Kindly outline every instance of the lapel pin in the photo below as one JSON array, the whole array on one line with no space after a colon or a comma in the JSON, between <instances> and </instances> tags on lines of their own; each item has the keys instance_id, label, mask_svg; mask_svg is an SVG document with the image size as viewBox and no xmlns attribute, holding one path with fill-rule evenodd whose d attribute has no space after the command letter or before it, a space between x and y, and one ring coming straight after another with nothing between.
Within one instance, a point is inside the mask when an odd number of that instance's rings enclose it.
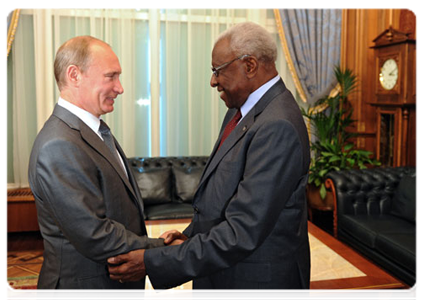
<instances>
[{"instance_id":1,"label":"lapel pin","mask_svg":"<svg viewBox=\"0 0 423 300\"><path fill-rule=\"evenodd\" d=\"M244 126L242 130L245 131L247 128L247 126Z\"/></svg>"}]
</instances>

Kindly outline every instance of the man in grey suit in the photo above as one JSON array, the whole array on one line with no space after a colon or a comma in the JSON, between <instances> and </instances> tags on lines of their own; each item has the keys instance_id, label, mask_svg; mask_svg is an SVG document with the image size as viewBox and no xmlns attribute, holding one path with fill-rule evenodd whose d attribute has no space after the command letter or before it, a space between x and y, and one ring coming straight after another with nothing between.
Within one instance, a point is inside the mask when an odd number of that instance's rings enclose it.
<instances>
[{"instance_id":1,"label":"man in grey suit","mask_svg":"<svg viewBox=\"0 0 423 300\"><path fill-rule=\"evenodd\" d=\"M148 239L143 217L143 203L136 183L124 153L99 116L113 111L115 98L124 91L119 79L121 68L117 57L108 44L89 36L83 36L71 39L61 46L57 53L55 61L55 76L60 92L60 98L52 114L36 138L31 154L29 168L29 180L32 191L35 197L39 224L44 241L44 260L38 283L39 289L74 289L78 288L97 289L132 288L143 289L145 285L144 278L136 282L118 282L110 279L107 268L107 258L133 250L164 246L163 239ZM111 149L106 145L109 140Z\"/></svg>"},{"instance_id":2,"label":"man in grey suit","mask_svg":"<svg viewBox=\"0 0 423 300\"><path fill-rule=\"evenodd\" d=\"M122 265L109 267L111 278L117 280L133 280L147 273L154 288L169 288L193 279L193 289L309 289L310 275L310 255L307 222L306 186L310 160L308 135L299 107L279 76L275 67L276 45L270 34L263 28L253 23L243 23L235 26L223 33L216 42L212 54L213 73L210 84L217 89L229 109L224 119L220 135L212 152L201 179L193 203L195 214L192 222L183 233L172 231L165 234L165 244L176 238L186 241L178 246L137 251L111 258L109 262Z\"/></svg>"}]
</instances>

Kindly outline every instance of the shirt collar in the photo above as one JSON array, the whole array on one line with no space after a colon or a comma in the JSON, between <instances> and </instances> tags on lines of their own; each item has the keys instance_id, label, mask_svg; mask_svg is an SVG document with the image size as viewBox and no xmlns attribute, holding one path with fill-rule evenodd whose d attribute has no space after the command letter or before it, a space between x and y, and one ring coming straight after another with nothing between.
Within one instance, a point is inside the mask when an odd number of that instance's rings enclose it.
<instances>
[{"instance_id":1,"label":"shirt collar","mask_svg":"<svg viewBox=\"0 0 423 300\"><path fill-rule=\"evenodd\" d=\"M80 119L100 137L102 136L99 132L100 122L100 118L98 118L89 112L79 107L60 97L59 96L58 105L59 105L69 111Z\"/></svg>"},{"instance_id":2,"label":"shirt collar","mask_svg":"<svg viewBox=\"0 0 423 300\"><path fill-rule=\"evenodd\" d=\"M245 117L248 113L257 103L268 90L280 79L280 75L278 75L273 78L264 84L252 93L249 96L244 104L240 107L242 117L240 121Z\"/></svg>"}]
</instances>

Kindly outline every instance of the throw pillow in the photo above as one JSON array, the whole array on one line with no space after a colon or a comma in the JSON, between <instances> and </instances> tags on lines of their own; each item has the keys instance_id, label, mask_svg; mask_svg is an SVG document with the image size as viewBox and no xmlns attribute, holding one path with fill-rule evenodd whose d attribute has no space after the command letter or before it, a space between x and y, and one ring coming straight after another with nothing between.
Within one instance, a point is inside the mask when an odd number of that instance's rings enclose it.
<instances>
[{"instance_id":1,"label":"throw pillow","mask_svg":"<svg viewBox=\"0 0 423 300\"><path fill-rule=\"evenodd\" d=\"M175 186L176 198L180 201L184 203L192 203L195 193L198 187L199 182L204 168L203 166L192 166L188 167L178 166L174 166Z\"/></svg>"},{"instance_id":2,"label":"throw pillow","mask_svg":"<svg viewBox=\"0 0 423 300\"><path fill-rule=\"evenodd\" d=\"M141 172L134 172L141 194L143 201L146 205L167 203L171 202L171 170L169 166L165 168L149 169L144 170Z\"/></svg>"}]
</instances>

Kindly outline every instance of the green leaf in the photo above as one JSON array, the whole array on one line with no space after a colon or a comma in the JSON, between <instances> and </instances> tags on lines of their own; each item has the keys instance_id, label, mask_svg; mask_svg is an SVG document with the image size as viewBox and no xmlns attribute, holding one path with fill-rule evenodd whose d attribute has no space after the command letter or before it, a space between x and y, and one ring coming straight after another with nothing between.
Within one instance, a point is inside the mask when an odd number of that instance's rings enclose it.
<instances>
[{"instance_id":1,"label":"green leaf","mask_svg":"<svg viewBox=\"0 0 423 300\"><path fill-rule=\"evenodd\" d=\"M349 151L347 150L353 149L351 148L355 145L353 144L346 144L348 145L344 146L344 151Z\"/></svg>"},{"instance_id":2,"label":"green leaf","mask_svg":"<svg viewBox=\"0 0 423 300\"><path fill-rule=\"evenodd\" d=\"M312 157L312 161L310 167L310 179L319 187L321 187L327 173L332 170L338 170L356 168L366 168L366 164L371 165L381 165L378 161L370 158L374 153L359 149L355 149L351 139L357 136L357 133L346 131L357 121L352 118L354 114L348 101L348 95L354 91L357 85L357 78L350 69L343 69L337 65L334 70L335 76L340 88L339 93L334 96L326 96L316 101L314 105L310 105L307 109L302 108L301 111L304 117L310 120L312 134L316 139L311 143Z\"/></svg>"},{"instance_id":3,"label":"green leaf","mask_svg":"<svg viewBox=\"0 0 423 300\"><path fill-rule=\"evenodd\" d=\"M354 166L355 162L355 160L351 158L347 158L347 162L352 166Z\"/></svg>"},{"instance_id":4,"label":"green leaf","mask_svg":"<svg viewBox=\"0 0 423 300\"><path fill-rule=\"evenodd\" d=\"M322 184L320 187L320 188L319 192L322 199L325 199L326 198L326 194L327 194L325 186Z\"/></svg>"},{"instance_id":5,"label":"green leaf","mask_svg":"<svg viewBox=\"0 0 423 300\"><path fill-rule=\"evenodd\" d=\"M333 156L329 159L330 164L331 163L332 163L336 161L340 161L342 159L338 156L335 155Z\"/></svg>"},{"instance_id":6,"label":"green leaf","mask_svg":"<svg viewBox=\"0 0 423 300\"><path fill-rule=\"evenodd\" d=\"M319 171L319 175L320 177L324 177L328 171L327 169L324 169Z\"/></svg>"}]
</instances>

